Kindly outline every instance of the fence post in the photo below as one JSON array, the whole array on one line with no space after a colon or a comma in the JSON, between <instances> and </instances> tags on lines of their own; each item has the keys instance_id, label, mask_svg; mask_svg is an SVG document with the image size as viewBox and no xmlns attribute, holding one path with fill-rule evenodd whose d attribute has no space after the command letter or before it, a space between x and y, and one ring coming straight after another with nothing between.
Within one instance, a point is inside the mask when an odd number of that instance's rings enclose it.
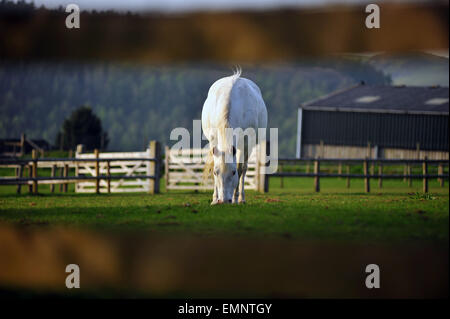
<instances>
[{"instance_id":1,"label":"fence post","mask_svg":"<svg viewBox=\"0 0 450 319\"><path fill-rule=\"evenodd\" d=\"M64 173L64 171L63 173L64 169L65 168L61 167L59 169L59 176L61 176L62 177ZM59 183L59 191L62 192L63 190L63 183Z\"/></svg>"},{"instance_id":2,"label":"fence post","mask_svg":"<svg viewBox=\"0 0 450 319\"><path fill-rule=\"evenodd\" d=\"M342 162L339 162L338 165L338 175L342 175ZM340 179L343 177L339 176L339 180Z\"/></svg>"},{"instance_id":3,"label":"fence post","mask_svg":"<svg viewBox=\"0 0 450 319\"><path fill-rule=\"evenodd\" d=\"M84 145L82 144L78 144L76 148L76 153L80 154L84 152L83 151Z\"/></svg>"},{"instance_id":4,"label":"fence post","mask_svg":"<svg viewBox=\"0 0 450 319\"><path fill-rule=\"evenodd\" d=\"M365 192L368 193L370 192L370 178L368 170L368 159L367 156L363 163L364 175L364 180L365 188Z\"/></svg>"},{"instance_id":5,"label":"fence post","mask_svg":"<svg viewBox=\"0 0 450 319\"><path fill-rule=\"evenodd\" d=\"M443 166L441 162L438 167L438 175L443 175ZM440 177L442 178L438 178L439 184L440 182L440 187L444 187L444 178Z\"/></svg>"},{"instance_id":6,"label":"fence post","mask_svg":"<svg viewBox=\"0 0 450 319\"><path fill-rule=\"evenodd\" d=\"M69 165L66 163L64 166L64 177L66 177L67 178L69 174ZM64 193L67 193L68 189L68 185L67 180L65 180L63 185L63 189ZM69 150L69 154L68 157L71 158L73 157L73 151L71 150Z\"/></svg>"},{"instance_id":7,"label":"fence post","mask_svg":"<svg viewBox=\"0 0 450 319\"><path fill-rule=\"evenodd\" d=\"M315 192L320 192L320 181L319 177L320 167L320 158L317 158L314 162L314 175L315 173L314 182L314 186Z\"/></svg>"},{"instance_id":8,"label":"fence post","mask_svg":"<svg viewBox=\"0 0 450 319\"><path fill-rule=\"evenodd\" d=\"M165 172L165 184L166 192L169 184L169 165L170 153L170 149L166 144L165 149L165 168L164 166Z\"/></svg>"},{"instance_id":9,"label":"fence post","mask_svg":"<svg viewBox=\"0 0 450 319\"><path fill-rule=\"evenodd\" d=\"M78 144L76 148L75 158L79 157L77 156L83 153L83 148L84 148L83 144ZM76 162L75 167L75 176L79 177L79 162ZM77 192L78 188L78 184L79 180L76 180L75 183L75 192Z\"/></svg>"},{"instance_id":10,"label":"fence post","mask_svg":"<svg viewBox=\"0 0 450 319\"><path fill-rule=\"evenodd\" d=\"M268 191L268 177L266 173L266 163L265 162L268 149L268 142L266 141L262 141L259 146L259 148L260 146L258 159L259 165L257 165L258 169L258 190L261 194Z\"/></svg>"},{"instance_id":11,"label":"fence post","mask_svg":"<svg viewBox=\"0 0 450 319\"><path fill-rule=\"evenodd\" d=\"M371 159L372 159L372 148L370 140L368 143L368 158ZM374 175L374 169L375 171L374 163L375 162L371 161L370 166L370 175ZM370 184L369 187L369 191L367 192L370 192Z\"/></svg>"},{"instance_id":12,"label":"fence post","mask_svg":"<svg viewBox=\"0 0 450 319\"><path fill-rule=\"evenodd\" d=\"M69 166L68 164L64 164L63 175L64 178L67 178L68 176L69 170ZM67 180L64 180L63 187L63 192L66 193L67 193L68 189L68 185Z\"/></svg>"},{"instance_id":13,"label":"fence post","mask_svg":"<svg viewBox=\"0 0 450 319\"><path fill-rule=\"evenodd\" d=\"M424 159L422 167L423 173L423 192L426 193L428 192L428 177L427 179L428 169L427 156L425 156Z\"/></svg>"},{"instance_id":14,"label":"fence post","mask_svg":"<svg viewBox=\"0 0 450 319\"><path fill-rule=\"evenodd\" d=\"M33 161L32 168L32 178L37 178L37 152L34 148L32 151L32 157ZM38 192L38 184L37 180L33 180L32 185L32 190L33 194L37 194Z\"/></svg>"},{"instance_id":15,"label":"fence post","mask_svg":"<svg viewBox=\"0 0 450 319\"><path fill-rule=\"evenodd\" d=\"M255 177L256 191L259 191L260 187L259 185L260 183L260 156L260 149L261 147L259 143L256 148L256 154L255 173Z\"/></svg>"},{"instance_id":16,"label":"fence post","mask_svg":"<svg viewBox=\"0 0 450 319\"><path fill-rule=\"evenodd\" d=\"M267 169L266 167L269 166L269 163L271 159L270 154L270 141L266 141L264 142L265 146L265 150L266 158L270 159L269 160L264 166L265 167L264 171L264 183L263 192L266 193L269 191L269 176L267 173Z\"/></svg>"},{"instance_id":17,"label":"fence post","mask_svg":"<svg viewBox=\"0 0 450 319\"><path fill-rule=\"evenodd\" d=\"M107 184L107 192L110 193L111 193L111 173L110 162L108 159L107 164L107 177L108 175Z\"/></svg>"},{"instance_id":18,"label":"fence post","mask_svg":"<svg viewBox=\"0 0 450 319\"><path fill-rule=\"evenodd\" d=\"M99 150L97 149L94 150L95 160L96 158L95 165L95 176L97 177L95 183L95 189L97 194L101 193L100 192L100 179L98 178L100 174L99 173L99 160L98 162L99 156Z\"/></svg>"},{"instance_id":19,"label":"fence post","mask_svg":"<svg viewBox=\"0 0 450 319\"><path fill-rule=\"evenodd\" d=\"M416 142L416 159L420 159L420 142Z\"/></svg>"},{"instance_id":20,"label":"fence post","mask_svg":"<svg viewBox=\"0 0 450 319\"><path fill-rule=\"evenodd\" d=\"M22 178L23 176L23 174L24 166L21 164L18 169L18 178ZM21 192L21 186L20 182L17 186L17 194L20 194Z\"/></svg>"},{"instance_id":21,"label":"fence post","mask_svg":"<svg viewBox=\"0 0 450 319\"><path fill-rule=\"evenodd\" d=\"M382 186L382 180L383 168L383 164L380 162L378 165L378 176L379 174L378 182L378 186L381 190Z\"/></svg>"},{"instance_id":22,"label":"fence post","mask_svg":"<svg viewBox=\"0 0 450 319\"><path fill-rule=\"evenodd\" d=\"M280 188L284 188L284 179L282 175L280 178ZM282 164L279 163L279 172L283 172Z\"/></svg>"},{"instance_id":23,"label":"fence post","mask_svg":"<svg viewBox=\"0 0 450 319\"><path fill-rule=\"evenodd\" d=\"M27 171L29 179L31 176L32 178L32 168L30 164L27 165ZM28 184L28 192L31 193L32 193L32 184Z\"/></svg>"},{"instance_id":24,"label":"fence post","mask_svg":"<svg viewBox=\"0 0 450 319\"><path fill-rule=\"evenodd\" d=\"M51 177L55 177L55 172L56 166L54 165L52 165L51 170ZM51 193L54 193L55 184L51 183L53 184L50 184L50 189Z\"/></svg>"},{"instance_id":25,"label":"fence post","mask_svg":"<svg viewBox=\"0 0 450 319\"><path fill-rule=\"evenodd\" d=\"M150 158L154 158L156 160L150 161L149 165L150 171L150 175L152 175L155 177L149 179L149 193L152 194L159 193L159 188L160 180L159 176L160 156L160 145L158 141L150 141L149 148L149 154Z\"/></svg>"},{"instance_id":26,"label":"fence post","mask_svg":"<svg viewBox=\"0 0 450 319\"><path fill-rule=\"evenodd\" d=\"M346 187L349 188L350 188L350 178L351 177L347 176L346 183ZM346 168L346 172L348 176L350 173L350 167L347 163Z\"/></svg>"}]
</instances>

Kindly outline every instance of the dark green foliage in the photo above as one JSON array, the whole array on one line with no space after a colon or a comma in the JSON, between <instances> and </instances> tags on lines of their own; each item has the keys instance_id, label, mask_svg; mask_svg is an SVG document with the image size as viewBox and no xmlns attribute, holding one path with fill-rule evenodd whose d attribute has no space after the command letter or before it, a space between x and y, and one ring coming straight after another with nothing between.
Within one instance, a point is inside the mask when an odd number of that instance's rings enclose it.
<instances>
[{"instance_id":1,"label":"dark green foliage","mask_svg":"<svg viewBox=\"0 0 450 319\"><path fill-rule=\"evenodd\" d=\"M83 144L87 150L100 149L105 149L109 141L107 134L108 133L103 131L100 119L95 115L90 107L86 106L83 106L73 111L69 118L66 119L63 124L62 129L57 135L55 142L55 146L65 150L70 149L75 149L78 144Z\"/></svg>"},{"instance_id":2,"label":"dark green foliage","mask_svg":"<svg viewBox=\"0 0 450 319\"><path fill-rule=\"evenodd\" d=\"M169 145L174 142L169 139L171 130L177 127L184 127L192 131L192 120L200 118L202 106L209 88L218 78L232 74L231 66L212 64L197 64L162 66L103 63L88 64L62 63L0 63L0 137L18 137L23 130L31 138L43 138L54 142L64 120L78 105L91 105L93 110L101 120L110 138L109 149L121 151L144 149L152 138ZM359 61L336 62L331 61L305 61L301 64L294 64L259 66L242 65L244 77L251 79L260 87L269 112L269 127L278 127L280 157L293 156L295 152L297 109L300 104L309 100L364 80L368 83L388 83L389 79L366 64ZM354 73L354 69L365 69L365 73Z\"/></svg>"},{"instance_id":3,"label":"dark green foliage","mask_svg":"<svg viewBox=\"0 0 450 319\"><path fill-rule=\"evenodd\" d=\"M394 85L421 86L432 86L439 85L449 87L449 59L431 54L420 52L414 52L409 54L381 54L371 57L368 63L373 66L376 70L380 70L391 75L392 80Z\"/></svg>"}]
</instances>

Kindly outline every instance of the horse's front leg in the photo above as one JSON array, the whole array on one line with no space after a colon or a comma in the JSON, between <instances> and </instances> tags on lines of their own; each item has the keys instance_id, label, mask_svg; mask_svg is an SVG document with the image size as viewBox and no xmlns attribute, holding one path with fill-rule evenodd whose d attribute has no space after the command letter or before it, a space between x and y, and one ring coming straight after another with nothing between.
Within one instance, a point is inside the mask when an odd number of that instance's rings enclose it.
<instances>
[{"instance_id":1,"label":"horse's front leg","mask_svg":"<svg viewBox=\"0 0 450 319\"><path fill-rule=\"evenodd\" d=\"M215 180L214 183L214 185L213 200L212 199L211 205L219 204L218 203L218 201L217 188L215 184Z\"/></svg>"},{"instance_id":2,"label":"horse's front leg","mask_svg":"<svg viewBox=\"0 0 450 319\"><path fill-rule=\"evenodd\" d=\"M243 166L241 175L239 176L239 180L238 189L239 187L238 196L239 194L237 201L239 204L244 203L245 203L245 193L244 189L245 177L247 169L247 162L245 162Z\"/></svg>"},{"instance_id":3,"label":"horse's front leg","mask_svg":"<svg viewBox=\"0 0 450 319\"><path fill-rule=\"evenodd\" d=\"M232 201L233 204L237 204L238 203L239 191L239 184L238 182L238 186L235 188L233 196Z\"/></svg>"},{"instance_id":4,"label":"horse's front leg","mask_svg":"<svg viewBox=\"0 0 450 319\"><path fill-rule=\"evenodd\" d=\"M238 184L235 189L233 194L232 201L233 204L237 204L239 201L241 177L243 172L243 168L244 164L238 164L237 168L238 176Z\"/></svg>"}]
</instances>

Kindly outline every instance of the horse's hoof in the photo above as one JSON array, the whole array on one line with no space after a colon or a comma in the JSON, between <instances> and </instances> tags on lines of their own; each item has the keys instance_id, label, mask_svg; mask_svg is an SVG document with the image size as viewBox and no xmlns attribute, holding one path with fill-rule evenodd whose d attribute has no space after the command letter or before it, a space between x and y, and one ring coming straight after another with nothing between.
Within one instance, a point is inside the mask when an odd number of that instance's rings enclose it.
<instances>
[{"instance_id":1,"label":"horse's hoof","mask_svg":"<svg viewBox=\"0 0 450 319\"><path fill-rule=\"evenodd\" d=\"M239 202L237 203L242 204L246 204L246 201L244 200L239 200Z\"/></svg>"}]
</instances>

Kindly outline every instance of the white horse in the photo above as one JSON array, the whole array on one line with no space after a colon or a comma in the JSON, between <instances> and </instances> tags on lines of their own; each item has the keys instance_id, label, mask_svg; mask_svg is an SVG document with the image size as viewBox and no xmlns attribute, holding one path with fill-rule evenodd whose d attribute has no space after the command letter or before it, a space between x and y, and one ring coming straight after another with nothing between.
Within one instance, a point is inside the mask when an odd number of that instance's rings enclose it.
<instances>
[{"instance_id":1,"label":"white horse","mask_svg":"<svg viewBox=\"0 0 450 319\"><path fill-rule=\"evenodd\" d=\"M258 129L267 129L267 110L259 88L255 83L250 80L240 77L242 70L238 70L231 76L219 79L210 88L202 112L202 130L209 141L210 149L209 156L205 169L205 177L214 172L214 190L212 204L225 203L245 203L244 182L249 154L256 143Z\"/></svg>"}]
</instances>

